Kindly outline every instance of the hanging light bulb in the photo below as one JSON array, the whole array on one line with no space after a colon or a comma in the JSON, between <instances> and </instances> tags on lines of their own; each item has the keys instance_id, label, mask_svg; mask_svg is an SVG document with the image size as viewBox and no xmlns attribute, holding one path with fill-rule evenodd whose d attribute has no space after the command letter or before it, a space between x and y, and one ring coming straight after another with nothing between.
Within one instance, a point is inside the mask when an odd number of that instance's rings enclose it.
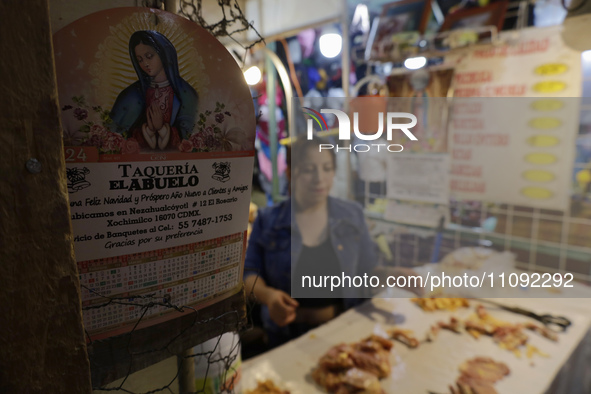
<instances>
[{"instance_id":1,"label":"hanging light bulb","mask_svg":"<svg viewBox=\"0 0 591 394\"><path fill-rule=\"evenodd\" d=\"M333 58L339 55L341 51L342 47L342 38L340 34L333 27L328 29L324 29L322 34L319 39L319 43L320 51L325 58Z\"/></svg>"},{"instance_id":2,"label":"hanging light bulb","mask_svg":"<svg viewBox=\"0 0 591 394\"><path fill-rule=\"evenodd\" d=\"M261 70L256 66L252 66L244 72L244 77L248 85L255 85L259 83L261 79L262 75Z\"/></svg>"},{"instance_id":3,"label":"hanging light bulb","mask_svg":"<svg viewBox=\"0 0 591 394\"><path fill-rule=\"evenodd\" d=\"M407 68L411 70L416 70L421 68L425 66L428 60L424 57L422 56L420 57L409 58L405 60L404 65Z\"/></svg>"}]
</instances>

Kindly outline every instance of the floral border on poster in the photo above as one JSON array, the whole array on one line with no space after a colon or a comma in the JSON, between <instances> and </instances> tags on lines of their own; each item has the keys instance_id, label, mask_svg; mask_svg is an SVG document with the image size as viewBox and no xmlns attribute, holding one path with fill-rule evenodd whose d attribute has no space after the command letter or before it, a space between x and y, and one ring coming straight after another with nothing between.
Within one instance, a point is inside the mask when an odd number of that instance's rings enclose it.
<instances>
[{"instance_id":1,"label":"floral border on poster","mask_svg":"<svg viewBox=\"0 0 591 394\"><path fill-rule=\"evenodd\" d=\"M87 103L85 97L81 95L72 97L72 105L66 105L61 108L63 112L72 111L70 118L75 119L75 123L65 127L63 137L65 146L92 146L97 148L100 154L130 154L141 153L140 146L137 140L124 132L120 134L110 131L110 126L113 122L109 110L105 110L102 106L92 106ZM247 150L250 145L243 128L230 125L228 121L232 116L231 112L227 110L224 103L216 102L215 107L199 113L194 130L187 138L182 140L178 147L179 151L184 153L205 152L215 152Z\"/></svg>"}]
</instances>

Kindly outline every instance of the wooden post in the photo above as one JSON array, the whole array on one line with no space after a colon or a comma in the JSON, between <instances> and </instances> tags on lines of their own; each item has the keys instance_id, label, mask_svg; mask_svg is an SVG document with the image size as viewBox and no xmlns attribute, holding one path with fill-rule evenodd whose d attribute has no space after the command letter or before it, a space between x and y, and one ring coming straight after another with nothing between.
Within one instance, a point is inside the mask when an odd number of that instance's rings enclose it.
<instances>
[{"instance_id":1,"label":"wooden post","mask_svg":"<svg viewBox=\"0 0 591 394\"><path fill-rule=\"evenodd\" d=\"M0 52L2 56L0 63L0 181L0 318L2 330L0 337L0 392L15 393L89 393L91 389L89 365L82 322L79 285L69 213L64 160L56 85L48 4L47 0L8 0L0 2Z\"/></svg>"},{"instance_id":2,"label":"wooden post","mask_svg":"<svg viewBox=\"0 0 591 394\"><path fill-rule=\"evenodd\" d=\"M195 368L194 363L195 361L193 357L191 357L194 353L192 349L190 349L185 351L182 355L177 356L177 360L179 371L179 389L180 393L188 393L195 392L196 388L195 377Z\"/></svg>"}]
</instances>

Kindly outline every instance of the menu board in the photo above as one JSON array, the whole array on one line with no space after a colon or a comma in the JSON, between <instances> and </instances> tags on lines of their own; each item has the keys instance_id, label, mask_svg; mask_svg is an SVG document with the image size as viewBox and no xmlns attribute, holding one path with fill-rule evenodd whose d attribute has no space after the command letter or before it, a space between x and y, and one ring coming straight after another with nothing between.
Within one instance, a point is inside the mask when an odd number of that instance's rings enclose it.
<instances>
[{"instance_id":1,"label":"menu board","mask_svg":"<svg viewBox=\"0 0 591 394\"><path fill-rule=\"evenodd\" d=\"M581 90L580 53L566 47L561 40L560 27L523 29L518 39L500 46L476 47L457 65L454 83L455 97L449 124L449 143L451 158L451 172L450 189L454 199L490 201L549 209L568 210L570 182L575 151L575 139L578 129L579 109Z\"/></svg>"},{"instance_id":2,"label":"menu board","mask_svg":"<svg viewBox=\"0 0 591 394\"><path fill-rule=\"evenodd\" d=\"M67 178L75 251L79 269L85 329L94 340L126 332L134 328L150 325L179 316L175 309L185 306L197 309L224 299L240 290L243 269L254 157L255 116L251 96L241 71L232 57L216 39L197 25L181 17L163 11L145 8L118 8L89 15L60 30L54 37L59 99L61 107Z\"/></svg>"}]
</instances>

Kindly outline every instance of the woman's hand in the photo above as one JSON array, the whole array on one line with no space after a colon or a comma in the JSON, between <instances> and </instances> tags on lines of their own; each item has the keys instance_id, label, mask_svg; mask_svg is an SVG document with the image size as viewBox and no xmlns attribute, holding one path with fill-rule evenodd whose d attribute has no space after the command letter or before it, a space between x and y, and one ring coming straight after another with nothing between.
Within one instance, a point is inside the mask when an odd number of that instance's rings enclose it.
<instances>
[{"instance_id":1,"label":"woman's hand","mask_svg":"<svg viewBox=\"0 0 591 394\"><path fill-rule=\"evenodd\" d=\"M155 132L151 129L150 128L149 123L147 124L143 124L142 127L142 133L144 137L145 140L152 149L155 149L157 145L157 139L158 139Z\"/></svg>"},{"instance_id":2,"label":"woman's hand","mask_svg":"<svg viewBox=\"0 0 591 394\"><path fill-rule=\"evenodd\" d=\"M146 110L147 123L143 125L142 130L144 137L152 149L156 149L156 147L162 150L167 148L170 138L170 125L164 123L164 116L157 102L153 102Z\"/></svg>"},{"instance_id":3,"label":"woman's hand","mask_svg":"<svg viewBox=\"0 0 591 394\"><path fill-rule=\"evenodd\" d=\"M170 138L170 127L168 124L164 124L164 126L160 129L159 129L157 133L159 137L158 140L158 145L160 149L165 150L168 145Z\"/></svg>"},{"instance_id":4,"label":"woman's hand","mask_svg":"<svg viewBox=\"0 0 591 394\"><path fill-rule=\"evenodd\" d=\"M146 109L146 115L147 123L146 125L149 130L153 132L157 131L156 130L152 119L153 110L152 112L152 106L151 106Z\"/></svg>"},{"instance_id":5,"label":"woman's hand","mask_svg":"<svg viewBox=\"0 0 591 394\"><path fill-rule=\"evenodd\" d=\"M299 304L296 300L292 298L286 293L280 290L275 289L271 289L266 300L266 305L268 306L271 319L279 326L282 327L287 325L294 321L296 317L296 311Z\"/></svg>"},{"instance_id":6,"label":"woman's hand","mask_svg":"<svg viewBox=\"0 0 591 394\"><path fill-rule=\"evenodd\" d=\"M245 289L247 294L252 294L262 304L266 305L269 309L270 317L273 322L282 327L294 321L296 317L296 313L299 303L284 292L275 288L266 285L264 279L255 275L249 275L244 280Z\"/></svg>"},{"instance_id":7,"label":"woman's hand","mask_svg":"<svg viewBox=\"0 0 591 394\"><path fill-rule=\"evenodd\" d=\"M151 105L149 111L150 109L151 115L151 120L153 124L154 128L153 130L161 130L164 125L164 116L161 109L156 101L154 101Z\"/></svg>"}]
</instances>

